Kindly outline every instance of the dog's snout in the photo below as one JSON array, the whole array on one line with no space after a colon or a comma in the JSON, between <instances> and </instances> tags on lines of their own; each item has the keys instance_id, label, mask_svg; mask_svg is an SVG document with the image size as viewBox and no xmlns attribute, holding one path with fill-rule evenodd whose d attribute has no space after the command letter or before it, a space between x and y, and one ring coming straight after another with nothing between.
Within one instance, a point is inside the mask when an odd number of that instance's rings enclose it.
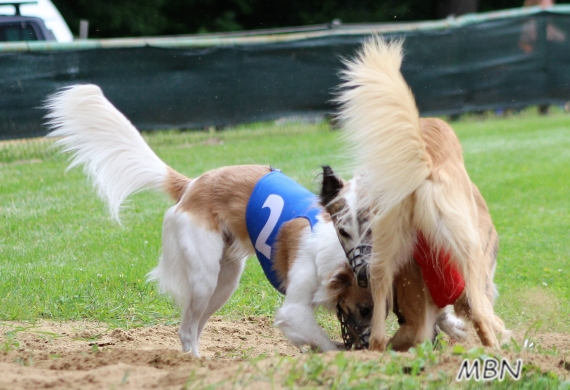
<instances>
[{"instance_id":1,"label":"dog's snout","mask_svg":"<svg viewBox=\"0 0 570 390\"><path fill-rule=\"evenodd\" d=\"M364 288L368 287L369 275L369 267L368 263L362 263L355 271L355 273L358 286Z\"/></svg>"}]
</instances>

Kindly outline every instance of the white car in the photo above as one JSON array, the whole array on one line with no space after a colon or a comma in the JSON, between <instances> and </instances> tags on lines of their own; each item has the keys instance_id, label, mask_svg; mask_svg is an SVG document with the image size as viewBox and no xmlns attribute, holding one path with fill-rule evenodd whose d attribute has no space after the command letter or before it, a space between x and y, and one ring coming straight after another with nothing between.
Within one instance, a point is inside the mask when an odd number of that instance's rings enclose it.
<instances>
[{"instance_id":1,"label":"white car","mask_svg":"<svg viewBox=\"0 0 570 390\"><path fill-rule=\"evenodd\" d=\"M8 18L13 18L21 15L23 17L35 17L41 19L55 40L59 42L68 42L73 41L73 36L68 26L56 7L50 0L0 0L0 18L0 23L8 24ZM41 31L43 29L37 27L37 20L30 18L22 24L22 29L27 31L22 32L24 37L30 37L30 34L36 33L35 39L21 39L24 40L52 40L43 37L47 35ZM7 17L1 16L2 15L11 15Z\"/></svg>"}]
</instances>

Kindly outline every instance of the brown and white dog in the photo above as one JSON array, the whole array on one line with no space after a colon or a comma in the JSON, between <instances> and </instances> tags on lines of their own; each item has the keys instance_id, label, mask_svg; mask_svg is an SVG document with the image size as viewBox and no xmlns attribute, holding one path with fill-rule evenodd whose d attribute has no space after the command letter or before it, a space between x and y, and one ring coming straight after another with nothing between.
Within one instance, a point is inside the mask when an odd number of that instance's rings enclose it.
<instances>
[{"instance_id":1,"label":"brown and white dog","mask_svg":"<svg viewBox=\"0 0 570 390\"><path fill-rule=\"evenodd\" d=\"M443 254L450 259L449 266L455 268L464 279L464 293L455 303L455 310L471 319L483 345L498 346L497 334L507 335L505 326L493 309L495 295L494 278L497 237L485 202L466 172L460 143L450 126L440 119L420 119L413 95L400 72L402 57L402 41L388 43L379 37L374 37L366 41L355 59L346 62L343 87L338 98L341 108L339 116L349 145L361 187L366 189L356 200L355 210L368 210L370 215L367 227L371 228L370 282L374 303L374 312L371 328L370 349L385 350L389 342L385 329L386 304L391 302L392 288L395 277L402 268L411 266L415 248L424 240L432 252Z\"/></svg>"},{"instance_id":2,"label":"brown and white dog","mask_svg":"<svg viewBox=\"0 0 570 390\"><path fill-rule=\"evenodd\" d=\"M182 316L179 333L183 350L199 357L199 338L209 317L224 304L236 289L248 255L255 253L254 246L246 228L246 208L257 183L272 171L271 167L258 165L227 166L207 172L195 179L188 178L170 168L151 150L135 127L104 96L99 87L92 85L79 85L70 87L50 97L47 102L50 136L61 137L56 143L63 151L72 153L71 167L81 165L94 184L100 197L107 203L111 215L118 220L120 206L129 195L147 189L162 190L176 202L165 214L163 224L163 248L159 264L149 275L149 279L157 281L161 291L168 293L181 308ZM358 287L328 214L322 208L313 225L305 218L296 218L286 221L278 231L274 248L277 283L286 293L283 305L276 313L276 324L295 346L309 345L322 351L337 350L340 346L329 338L315 320L314 311L319 305L331 310L342 308L358 332L368 329L372 314L372 302L369 289Z\"/></svg>"}]
</instances>

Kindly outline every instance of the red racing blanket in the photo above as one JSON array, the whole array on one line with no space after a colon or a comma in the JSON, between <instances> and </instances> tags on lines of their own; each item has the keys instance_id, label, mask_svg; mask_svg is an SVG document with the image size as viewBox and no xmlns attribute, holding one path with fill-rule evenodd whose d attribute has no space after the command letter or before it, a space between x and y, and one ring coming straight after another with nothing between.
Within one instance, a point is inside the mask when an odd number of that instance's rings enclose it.
<instances>
[{"instance_id":1,"label":"red racing blanket","mask_svg":"<svg viewBox=\"0 0 570 390\"><path fill-rule=\"evenodd\" d=\"M421 268L424 281L428 289L435 304L440 308L453 304L462 293L465 286L465 282L457 266L451 262L451 254L443 249L438 254L431 248L428 242L422 234L418 232L417 241L413 255L416 262Z\"/></svg>"}]
</instances>

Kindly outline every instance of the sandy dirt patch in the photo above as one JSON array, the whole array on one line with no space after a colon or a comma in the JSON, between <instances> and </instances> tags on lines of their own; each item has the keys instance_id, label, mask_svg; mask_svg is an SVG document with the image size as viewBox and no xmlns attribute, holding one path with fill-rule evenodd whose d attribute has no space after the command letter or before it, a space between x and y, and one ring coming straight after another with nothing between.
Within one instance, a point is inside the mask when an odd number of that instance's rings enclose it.
<instances>
[{"instance_id":1,"label":"sandy dirt patch","mask_svg":"<svg viewBox=\"0 0 570 390\"><path fill-rule=\"evenodd\" d=\"M0 322L0 389L36 389L43 388L66 389L165 389L202 388L210 384L229 389L235 383L241 383L242 387L259 389L275 387L260 375L279 367L279 371L271 375L278 383L290 366L308 357L289 344L268 317L251 317L235 321L223 321L215 316L207 325L201 340L201 358L197 359L180 352L176 326L158 326L126 330L109 328L100 324L85 322L67 322L63 323L40 321L33 324L12 322ZM551 371L563 377L570 377L570 363L563 357L570 354L570 335L558 333L539 333L532 336L533 349L556 350L552 355L527 352L502 354L513 362L520 357L525 363L543 371ZM443 370L453 377L459 368L461 358L450 354L440 358L440 364L427 370ZM388 358L377 353L366 351L345 353L349 357L364 361ZM473 333L464 346L470 348L478 345ZM515 333L515 339L523 345L523 335ZM335 358L334 352L323 356L325 360Z\"/></svg>"}]
</instances>

